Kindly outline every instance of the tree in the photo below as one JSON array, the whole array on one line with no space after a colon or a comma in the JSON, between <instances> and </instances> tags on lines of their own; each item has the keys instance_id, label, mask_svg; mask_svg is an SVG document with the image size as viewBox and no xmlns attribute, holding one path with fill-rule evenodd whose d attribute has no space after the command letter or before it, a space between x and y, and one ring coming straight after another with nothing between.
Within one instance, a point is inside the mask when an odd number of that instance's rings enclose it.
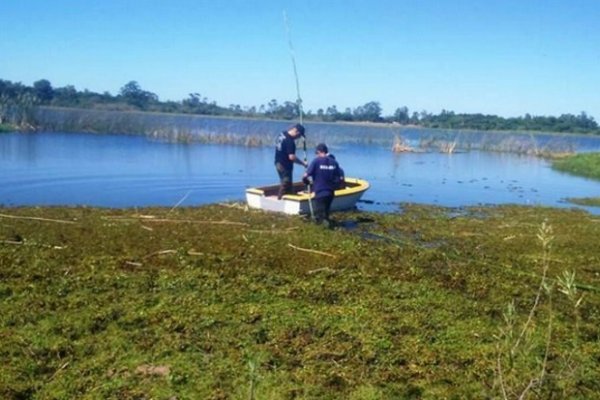
<instances>
[{"instance_id":1,"label":"tree","mask_svg":"<svg viewBox=\"0 0 600 400\"><path fill-rule=\"evenodd\" d=\"M234 115L235 116L239 116L243 114L243 111L241 105L237 104L230 104L228 109L230 113Z\"/></svg>"},{"instance_id":2,"label":"tree","mask_svg":"<svg viewBox=\"0 0 600 400\"><path fill-rule=\"evenodd\" d=\"M33 86L34 90L34 94L37 98L42 104L48 104L53 99L54 95L54 90L51 85L49 81L45 79L35 81Z\"/></svg>"},{"instance_id":3,"label":"tree","mask_svg":"<svg viewBox=\"0 0 600 400\"><path fill-rule=\"evenodd\" d=\"M325 113L323 109L321 108L319 108L316 114L318 119L322 121L325 119Z\"/></svg>"},{"instance_id":4,"label":"tree","mask_svg":"<svg viewBox=\"0 0 600 400\"><path fill-rule=\"evenodd\" d=\"M419 113L416 111L414 111L410 119L410 123L415 124L415 125L419 123Z\"/></svg>"},{"instance_id":5,"label":"tree","mask_svg":"<svg viewBox=\"0 0 600 400\"><path fill-rule=\"evenodd\" d=\"M405 105L404 107L398 108L396 110L393 117L393 120L401 124L407 124L409 121L409 111L408 109Z\"/></svg>"},{"instance_id":6,"label":"tree","mask_svg":"<svg viewBox=\"0 0 600 400\"><path fill-rule=\"evenodd\" d=\"M267 107L266 114L272 116L276 115L279 107L278 103L276 99L272 99L268 104Z\"/></svg>"},{"instance_id":7,"label":"tree","mask_svg":"<svg viewBox=\"0 0 600 400\"><path fill-rule=\"evenodd\" d=\"M184 107L184 111L194 113L199 107L201 103L201 97L199 93L190 93L188 98L183 100L182 103Z\"/></svg>"},{"instance_id":8,"label":"tree","mask_svg":"<svg viewBox=\"0 0 600 400\"><path fill-rule=\"evenodd\" d=\"M79 95L75 87L71 85L67 85L67 86L60 88L55 89L54 92L53 103L54 105L70 107L77 106L79 102Z\"/></svg>"},{"instance_id":9,"label":"tree","mask_svg":"<svg viewBox=\"0 0 600 400\"><path fill-rule=\"evenodd\" d=\"M365 121L378 122L382 120L381 115L382 109L379 103L380 102L372 101L367 103L362 106L357 107L354 111L354 115L355 119L361 121Z\"/></svg>"},{"instance_id":10,"label":"tree","mask_svg":"<svg viewBox=\"0 0 600 400\"><path fill-rule=\"evenodd\" d=\"M325 113L327 121L335 121L338 119L339 113L336 106L334 105L327 108Z\"/></svg>"},{"instance_id":11,"label":"tree","mask_svg":"<svg viewBox=\"0 0 600 400\"><path fill-rule=\"evenodd\" d=\"M352 111L350 107L346 107L344 112L340 114L338 114L338 118L343 121L352 121L353 119L352 115Z\"/></svg>"},{"instance_id":12,"label":"tree","mask_svg":"<svg viewBox=\"0 0 600 400\"><path fill-rule=\"evenodd\" d=\"M296 118L299 114L299 110L297 102L285 101L283 105L278 109L278 116L281 118L289 120Z\"/></svg>"},{"instance_id":13,"label":"tree","mask_svg":"<svg viewBox=\"0 0 600 400\"><path fill-rule=\"evenodd\" d=\"M155 94L147 91L142 90L139 84L135 81L130 81L120 89L120 95L124 98L128 104L133 105L141 109L146 109L148 105L152 102L157 102L159 97Z\"/></svg>"}]
</instances>

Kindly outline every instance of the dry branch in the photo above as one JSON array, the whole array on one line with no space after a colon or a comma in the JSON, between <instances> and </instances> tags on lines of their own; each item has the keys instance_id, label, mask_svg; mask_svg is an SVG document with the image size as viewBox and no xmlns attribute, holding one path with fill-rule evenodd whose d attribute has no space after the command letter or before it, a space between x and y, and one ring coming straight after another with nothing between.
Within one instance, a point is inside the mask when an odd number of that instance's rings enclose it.
<instances>
[{"instance_id":1,"label":"dry branch","mask_svg":"<svg viewBox=\"0 0 600 400\"><path fill-rule=\"evenodd\" d=\"M25 243L22 241L18 241L6 240L2 240L1 243L8 244L18 245L22 245Z\"/></svg>"},{"instance_id":2,"label":"dry branch","mask_svg":"<svg viewBox=\"0 0 600 400\"><path fill-rule=\"evenodd\" d=\"M129 221L136 221L155 222L178 223L192 223L201 224L224 225L245 226L251 226L247 223L239 222L223 220L218 221L208 220L200 220L178 219L158 218L154 216L135 216L131 217L119 216L106 216L102 219L114 220Z\"/></svg>"},{"instance_id":3,"label":"dry branch","mask_svg":"<svg viewBox=\"0 0 600 400\"><path fill-rule=\"evenodd\" d=\"M144 264L137 262L129 261L125 261L125 264L134 266L139 267L140 267Z\"/></svg>"},{"instance_id":4,"label":"dry branch","mask_svg":"<svg viewBox=\"0 0 600 400\"><path fill-rule=\"evenodd\" d=\"M288 243L288 246L296 250L307 252L311 253L325 256L335 258L336 256L332 254L320 251L309 249L307 249L295 246L290 243Z\"/></svg>"},{"instance_id":5,"label":"dry branch","mask_svg":"<svg viewBox=\"0 0 600 400\"><path fill-rule=\"evenodd\" d=\"M70 364L70 361L66 361L61 367L57 369L53 375L49 378L50 382L52 380L63 370Z\"/></svg>"},{"instance_id":6,"label":"dry branch","mask_svg":"<svg viewBox=\"0 0 600 400\"><path fill-rule=\"evenodd\" d=\"M44 218L38 217L20 216L16 216L4 214L0 214L0 218L15 219L34 220L38 221L51 222L67 224L74 224L77 223L73 221L54 219Z\"/></svg>"},{"instance_id":7,"label":"dry branch","mask_svg":"<svg viewBox=\"0 0 600 400\"><path fill-rule=\"evenodd\" d=\"M144 256L144 259L154 256L159 255L172 254L178 252L175 250L160 250L162 251L157 251Z\"/></svg>"},{"instance_id":8,"label":"dry branch","mask_svg":"<svg viewBox=\"0 0 600 400\"><path fill-rule=\"evenodd\" d=\"M307 273L308 275L312 275L321 272L326 272L335 273L336 271L328 267L323 267L325 268L320 268L313 270L308 271Z\"/></svg>"}]
</instances>

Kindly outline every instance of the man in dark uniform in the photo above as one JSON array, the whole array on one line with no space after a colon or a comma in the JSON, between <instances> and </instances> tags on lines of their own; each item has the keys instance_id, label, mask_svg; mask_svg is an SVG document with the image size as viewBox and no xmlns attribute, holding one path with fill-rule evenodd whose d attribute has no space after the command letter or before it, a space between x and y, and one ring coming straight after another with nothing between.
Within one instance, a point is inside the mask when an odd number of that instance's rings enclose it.
<instances>
[{"instance_id":1,"label":"man in dark uniform","mask_svg":"<svg viewBox=\"0 0 600 400\"><path fill-rule=\"evenodd\" d=\"M328 147L323 143L319 143L316 148L317 157L311 162L303 177L304 184L309 184L309 177L312 178L312 187L314 194L313 203L314 201L314 212L315 222L322 223L331 228L331 222L329 218L330 207L334 197L334 191L338 188L340 180L340 168L335 158L328 156Z\"/></svg>"},{"instance_id":2,"label":"man in dark uniform","mask_svg":"<svg viewBox=\"0 0 600 400\"><path fill-rule=\"evenodd\" d=\"M293 164L296 163L305 167L308 164L295 156L296 148L295 140L303 136L304 136L305 130L304 126L300 124L292 125L287 131L282 131L277 138L276 142L275 161L275 166L280 179L280 186L278 194L278 198L281 199L284 194L291 194L292 192Z\"/></svg>"},{"instance_id":3,"label":"man in dark uniform","mask_svg":"<svg viewBox=\"0 0 600 400\"><path fill-rule=\"evenodd\" d=\"M339 179L335 188L335 190L342 189L346 188L345 179L345 175L344 171L338 163L339 171ZM329 157L337 161L335 156L329 152L328 157Z\"/></svg>"}]
</instances>

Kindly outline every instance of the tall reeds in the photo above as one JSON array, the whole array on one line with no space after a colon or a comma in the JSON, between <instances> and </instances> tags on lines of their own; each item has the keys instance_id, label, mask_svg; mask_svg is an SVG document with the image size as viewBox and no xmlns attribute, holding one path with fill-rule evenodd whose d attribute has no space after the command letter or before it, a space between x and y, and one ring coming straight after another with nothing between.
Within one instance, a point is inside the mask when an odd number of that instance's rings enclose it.
<instances>
[{"instance_id":1,"label":"tall reeds","mask_svg":"<svg viewBox=\"0 0 600 400\"><path fill-rule=\"evenodd\" d=\"M481 134L463 135L457 134L453 136L446 132L433 133L422 137L419 142L419 148L425 151L437 151L449 154L459 150L466 151L477 150L491 152L497 152L530 155L539 157L554 158L562 157L574 153L573 145L566 140L559 138L548 141L542 144L538 142L538 139L531 134L527 136L520 134L512 134L510 135L502 133L490 134L492 133Z\"/></svg>"},{"instance_id":2,"label":"tall reeds","mask_svg":"<svg viewBox=\"0 0 600 400\"><path fill-rule=\"evenodd\" d=\"M0 97L0 125L7 124L15 127L21 130L34 130L36 123L35 124L34 108L38 101L35 95L28 93L23 93L14 98L10 97L3 93Z\"/></svg>"},{"instance_id":3,"label":"tall reeds","mask_svg":"<svg viewBox=\"0 0 600 400\"><path fill-rule=\"evenodd\" d=\"M404 141L404 140L401 136L397 135L394 137L394 141L392 146L392 150L394 153L409 152L414 150Z\"/></svg>"}]
</instances>

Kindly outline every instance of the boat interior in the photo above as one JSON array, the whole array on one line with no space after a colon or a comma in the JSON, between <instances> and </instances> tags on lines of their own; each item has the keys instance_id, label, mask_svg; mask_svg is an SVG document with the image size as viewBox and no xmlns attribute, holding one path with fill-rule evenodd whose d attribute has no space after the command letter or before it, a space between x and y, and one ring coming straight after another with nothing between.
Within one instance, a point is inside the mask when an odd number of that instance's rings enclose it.
<instances>
[{"instance_id":1,"label":"boat interior","mask_svg":"<svg viewBox=\"0 0 600 400\"><path fill-rule=\"evenodd\" d=\"M273 185L256 188L262 191L265 197L277 197L279 189L279 185ZM299 195L303 195L308 193L307 186L302 182L294 182L292 188L294 194ZM344 184L344 186L336 190L347 189L357 187L362 185L354 180L347 180Z\"/></svg>"}]
</instances>

